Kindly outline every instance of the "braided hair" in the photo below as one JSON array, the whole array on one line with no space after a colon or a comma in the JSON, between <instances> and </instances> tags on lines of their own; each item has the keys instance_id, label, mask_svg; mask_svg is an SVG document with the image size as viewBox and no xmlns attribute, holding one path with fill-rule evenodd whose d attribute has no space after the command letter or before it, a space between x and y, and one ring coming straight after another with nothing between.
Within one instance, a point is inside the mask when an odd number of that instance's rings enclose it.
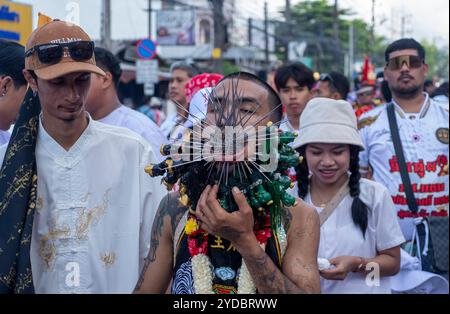
<instances>
[{"instance_id":1,"label":"braided hair","mask_svg":"<svg viewBox=\"0 0 450 314\"><path fill-rule=\"evenodd\" d=\"M353 223L361 229L364 239L368 224L368 218L369 208L360 198L360 182L361 176L359 170L359 147L350 144L350 163L349 170L351 174L349 180L350 195L353 199L351 210ZM296 167L296 179L298 183L298 194L300 198L304 199L308 193L309 187L309 171L306 159L306 145L298 149L299 154L304 157L304 161Z\"/></svg>"}]
</instances>

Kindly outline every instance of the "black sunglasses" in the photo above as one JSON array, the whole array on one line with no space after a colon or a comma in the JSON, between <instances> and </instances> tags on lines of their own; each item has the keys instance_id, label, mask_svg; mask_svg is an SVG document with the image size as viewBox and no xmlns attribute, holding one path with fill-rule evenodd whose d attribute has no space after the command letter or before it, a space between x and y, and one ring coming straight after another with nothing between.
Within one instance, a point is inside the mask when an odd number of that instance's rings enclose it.
<instances>
[{"instance_id":1,"label":"black sunglasses","mask_svg":"<svg viewBox=\"0 0 450 314\"><path fill-rule=\"evenodd\" d=\"M419 56L409 55L403 55L405 56L401 56L395 57L393 58L388 61L387 66L389 70L394 71L400 70L403 66L405 63L409 69L410 68L416 69L421 67L424 62Z\"/></svg>"},{"instance_id":2,"label":"black sunglasses","mask_svg":"<svg viewBox=\"0 0 450 314\"><path fill-rule=\"evenodd\" d=\"M62 58L64 54L64 48L67 48L70 54L70 57L75 61L84 61L88 60L92 58L94 53L94 42L90 41L76 41L78 42L64 43L50 43L46 44L38 45L32 48L25 53L25 57L29 57L36 52L38 56L40 62L46 64L55 64L59 62Z\"/></svg>"}]
</instances>

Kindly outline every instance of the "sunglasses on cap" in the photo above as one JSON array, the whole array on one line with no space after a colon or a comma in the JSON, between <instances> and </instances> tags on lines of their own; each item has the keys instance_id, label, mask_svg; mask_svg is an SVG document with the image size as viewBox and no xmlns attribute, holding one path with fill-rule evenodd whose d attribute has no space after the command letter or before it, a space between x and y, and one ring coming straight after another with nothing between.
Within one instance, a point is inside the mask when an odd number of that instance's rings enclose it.
<instances>
[{"instance_id":1,"label":"sunglasses on cap","mask_svg":"<svg viewBox=\"0 0 450 314\"><path fill-rule=\"evenodd\" d=\"M60 62L64 54L64 48L67 48L70 54L70 57L75 61L84 61L88 60L92 58L94 53L94 42L90 41L76 41L78 42L64 43L50 43L46 44L38 45L32 48L25 53L25 57L29 57L36 52L40 62L44 64L56 64Z\"/></svg>"},{"instance_id":2,"label":"sunglasses on cap","mask_svg":"<svg viewBox=\"0 0 450 314\"><path fill-rule=\"evenodd\" d=\"M335 82L333 78L330 74L326 73L322 74L321 73L319 81L326 82L326 81L330 83L334 88L335 86Z\"/></svg>"},{"instance_id":3,"label":"sunglasses on cap","mask_svg":"<svg viewBox=\"0 0 450 314\"><path fill-rule=\"evenodd\" d=\"M401 56L395 57L389 60L387 64L388 69L392 71L396 71L401 69L402 68L404 64L406 64L408 68L412 68L415 69L419 68L423 65L423 61L419 56L409 55L404 55L406 56Z\"/></svg>"}]
</instances>

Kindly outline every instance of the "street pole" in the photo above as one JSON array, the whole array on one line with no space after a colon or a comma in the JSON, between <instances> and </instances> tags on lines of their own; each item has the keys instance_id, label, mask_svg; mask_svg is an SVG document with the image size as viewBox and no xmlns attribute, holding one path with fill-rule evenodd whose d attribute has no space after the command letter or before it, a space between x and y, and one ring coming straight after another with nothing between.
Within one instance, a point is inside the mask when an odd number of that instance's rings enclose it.
<instances>
[{"instance_id":1,"label":"street pole","mask_svg":"<svg viewBox=\"0 0 450 314\"><path fill-rule=\"evenodd\" d=\"M354 27L353 22L350 22L349 31L349 76L351 87L354 88L353 76L354 58Z\"/></svg>"},{"instance_id":2,"label":"street pole","mask_svg":"<svg viewBox=\"0 0 450 314\"><path fill-rule=\"evenodd\" d=\"M152 0L148 0L148 25L149 39L152 39L152 7Z\"/></svg>"},{"instance_id":3,"label":"street pole","mask_svg":"<svg viewBox=\"0 0 450 314\"><path fill-rule=\"evenodd\" d=\"M248 45L251 46L252 46L253 42L252 34L253 26L253 20L254 19L250 18L248 20Z\"/></svg>"},{"instance_id":4,"label":"street pole","mask_svg":"<svg viewBox=\"0 0 450 314\"><path fill-rule=\"evenodd\" d=\"M111 33L111 0L103 0L102 5L102 21L101 40L102 46L109 50L112 48Z\"/></svg>"},{"instance_id":5,"label":"street pole","mask_svg":"<svg viewBox=\"0 0 450 314\"><path fill-rule=\"evenodd\" d=\"M292 21L291 6L291 2L290 0L286 0L285 7L285 11L286 27L285 32L287 36L285 37L290 38L286 41L285 52L285 61L288 61L289 59L289 42L292 36L291 37L292 33L291 27L292 27L291 23Z\"/></svg>"},{"instance_id":6,"label":"street pole","mask_svg":"<svg viewBox=\"0 0 450 314\"><path fill-rule=\"evenodd\" d=\"M374 0L372 0L372 18L371 35L371 48L374 49L375 43L375 9L376 1Z\"/></svg>"},{"instance_id":7,"label":"street pole","mask_svg":"<svg viewBox=\"0 0 450 314\"><path fill-rule=\"evenodd\" d=\"M223 66L224 68L223 59L223 55L225 48L225 33L227 30L225 26L225 21L223 11L224 0L210 0L213 6L214 28L214 49L221 49L221 57L214 60L215 70L218 73L223 73Z\"/></svg>"},{"instance_id":8,"label":"street pole","mask_svg":"<svg viewBox=\"0 0 450 314\"><path fill-rule=\"evenodd\" d=\"M338 19L339 15L338 8L338 0L335 0L334 6L333 9L333 28L334 38L336 42L336 44L339 40L339 26Z\"/></svg>"},{"instance_id":9,"label":"street pole","mask_svg":"<svg viewBox=\"0 0 450 314\"><path fill-rule=\"evenodd\" d=\"M265 44L265 64L268 69L270 61L269 50L269 43L268 24L268 5L267 0L266 0L264 6L264 24Z\"/></svg>"},{"instance_id":10,"label":"street pole","mask_svg":"<svg viewBox=\"0 0 450 314\"><path fill-rule=\"evenodd\" d=\"M339 11L338 0L335 0L333 10L333 34L335 45L334 56L335 64L337 65L342 64L341 55L341 46L339 36Z\"/></svg>"}]
</instances>

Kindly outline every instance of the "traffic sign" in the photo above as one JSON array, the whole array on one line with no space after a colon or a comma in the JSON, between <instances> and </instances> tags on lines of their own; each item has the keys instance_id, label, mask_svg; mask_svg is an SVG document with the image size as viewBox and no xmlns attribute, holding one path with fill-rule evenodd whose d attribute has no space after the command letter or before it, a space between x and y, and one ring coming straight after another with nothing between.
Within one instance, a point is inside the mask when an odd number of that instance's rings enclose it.
<instances>
[{"instance_id":1,"label":"traffic sign","mask_svg":"<svg viewBox=\"0 0 450 314\"><path fill-rule=\"evenodd\" d=\"M140 60L150 60L155 58L156 56L156 50L157 44L151 40L149 39L141 39L143 40L139 40L136 46L136 51L137 55Z\"/></svg>"},{"instance_id":2,"label":"traffic sign","mask_svg":"<svg viewBox=\"0 0 450 314\"><path fill-rule=\"evenodd\" d=\"M144 95L147 96L153 96L155 93L155 85L152 83L148 83L144 84Z\"/></svg>"},{"instance_id":3,"label":"traffic sign","mask_svg":"<svg viewBox=\"0 0 450 314\"><path fill-rule=\"evenodd\" d=\"M158 74L159 69L158 64L158 60L137 60L136 65L136 81L138 84L153 83L157 83L159 79Z\"/></svg>"}]
</instances>

